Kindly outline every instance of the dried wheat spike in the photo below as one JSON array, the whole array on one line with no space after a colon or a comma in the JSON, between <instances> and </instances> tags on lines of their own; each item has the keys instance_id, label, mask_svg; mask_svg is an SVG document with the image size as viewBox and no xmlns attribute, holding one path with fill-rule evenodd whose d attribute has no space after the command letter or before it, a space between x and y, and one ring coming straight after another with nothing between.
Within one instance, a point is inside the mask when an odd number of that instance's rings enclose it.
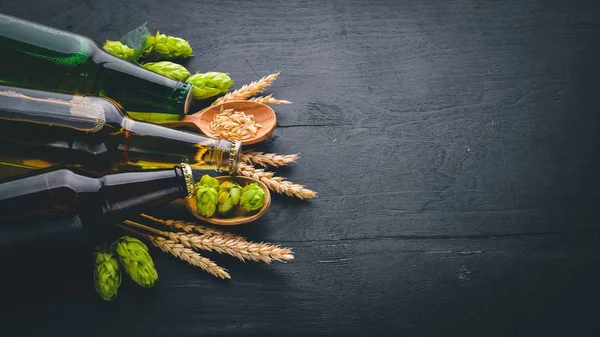
<instances>
[{"instance_id":1,"label":"dried wheat spike","mask_svg":"<svg viewBox=\"0 0 600 337\"><path fill-rule=\"evenodd\" d=\"M271 166L277 167L284 166L290 163L296 162L298 158L298 154L284 155L280 155L273 153L268 153L258 152L251 150L244 150L241 156L241 160L246 163L260 165L264 167Z\"/></svg>"},{"instance_id":2,"label":"dried wheat spike","mask_svg":"<svg viewBox=\"0 0 600 337\"><path fill-rule=\"evenodd\" d=\"M126 220L124 223L117 226L134 234L141 238L148 239L152 244L160 249L164 252L169 253L192 265L200 268L215 276L219 277L223 279L231 277L226 271L211 260L202 256L198 253L190 249L185 247L181 244L164 238L159 236L154 236L147 233L143 233L132 228L135 227L150 230L154 233L161 235L168 235L167 233L132 221Z\"/></svg>"},{"instance_id":3,"label":"dried wheat spike","mask_svg":"<svg viewBox=\"0 0 600 337\"><path fill-rule=\"evenodd\" d=\"M274 260L282 262L294 259L293 254L290 249L264 243L249 242L240 238L227 238L215 236L197 235L182 233L177 233L169 232L168 234L170 239L181 243L190 248L215 251L233 256L243 261L249 260L254 261L262 261L269 264Z\"/></svg>"},{"instance_id":4,"label":"dried wheat spike","mask_svg":"<svg viewBox=\"0 0 600 337\"><path fill-rule=\"evenodd\" d=\"M280 261L290 260L294 258L290 249L262 242L261 243L249 242L244 238L239 236L225 237L227 236L199 235L182 232L172 232L164 231L133 221L125 220L123 228L150 239L151 235L146 233L139 232L127 226L130 226L138 228L183 244L188 248L192 248L216 251L220 253L224 253L236 257L241 260L263 261L270 264L273 260ZM146 215L144 215L147 219L160 220Z\"/></svg>"},{"instance_id":5,"label":"dried wheat spike","mask_svg":"<svg viewBox=\"0 0 600 337\"><path fill-rule=\"evenodd\" d=\"M260 103L265 104L279 104L284 105L291 104L292 102L285 100L280 100L272 97L272 93L267 96L261 96L253 98L248 99L248 101Z\"/></svg>"},{"instance_id":6,"label":"dried wheat spike","mask_svg":"<svg viewBox=\"0 0 600 337\"><path fill-rule=\"evenodd\" d=\"M203 256L189 248L186 247L182 244L172 240L164 239L166 238L147 235L151 242L151 243L160 249L164 252L169 253L194 266L198 267L215 276L224 279L231 279L230 275L226 271L211 260Z\"/></svg>"},{"instance_id":7,"label":"dried wheat spike","mask_svg":"<svg viewBox=\"0 0 600 337\"><path fill-rule=\"evenodd\" d=\"M264 183L271 190L278 193L297 197L301 199L307 199L316 197L317 193L311 190L305 188L301 185L286 181L280 177L275 177L274 174L263 169L258 169L250 165L241 162L238 166L238 174L258 180Z\"/></svg>"},{"instance_id":8,"label":"dried wheat spike","mask_svg":"<svg viewBox=\"0 0 600 337\"><path fill-rule=\"evenodd\" d=\"M214 101L210 106L214 106L228 101L241 100L245 100L253 96L262 91L276 80L280 73L278 72L264 77L257 81L252 82L234 91L230 92L219 98Z\"/></svg>"},{"instance_id":9,"label":"dried wheat spike","mask_svg":"<svg viewBox=\"0 0 600 337\"><path fill-rule=\"evenodd\" d=\"M143 217L169 227L181 230L187 233L198 233L203 235L212 236L218 236L226 238L240 239L245 240L245 238L235 234L229 232L225 232L220 230L207 227L200 225L194 222L186 222L182 220L173 220L169 219L165 220L154 217L147 214L139 214Z\"/></svg>"}]
</instances>

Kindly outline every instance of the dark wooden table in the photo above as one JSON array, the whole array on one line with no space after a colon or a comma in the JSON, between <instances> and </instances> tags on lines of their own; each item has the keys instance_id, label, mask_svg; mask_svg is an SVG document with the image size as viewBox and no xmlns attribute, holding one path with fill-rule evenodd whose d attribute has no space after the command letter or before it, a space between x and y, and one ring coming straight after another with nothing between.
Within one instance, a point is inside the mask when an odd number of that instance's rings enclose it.
<instances>
[{"instance_id":1,"label":"dark wooden table","mask_svg":"<svg viewBox=\"0 0 600 337\"><path fill-rule=\"evenodd\" d=\"M502 1L465 0L445 1L226 1L130 1L0 0L1 12L93 37L98 42L116 38L147 20L151 29L189 39L197 54L187 65L193 71L228 71L238 86L279 70L282 75L268 91L295 104L275 108L280 122L273 137L261 148L280 154L301 152L301 161L277 173L320 192L318 198L305 202L277 196L268 214L259 221L233 230L254 240L274 243L293 248L297 259L287 264L242 263L231 257L207 254L231 272L232 281L221 281L157 250L152 250L161 278L156 287L147 291L124 281L118 300L108 304L99 300L92 287L91 248L75 242L70 246L49 243L2 256L0 334L6 336L402 336L599 336L598 308L600 277L598 126L598 87L600 51L600 1Z\"/></svg>"}]
</instances>

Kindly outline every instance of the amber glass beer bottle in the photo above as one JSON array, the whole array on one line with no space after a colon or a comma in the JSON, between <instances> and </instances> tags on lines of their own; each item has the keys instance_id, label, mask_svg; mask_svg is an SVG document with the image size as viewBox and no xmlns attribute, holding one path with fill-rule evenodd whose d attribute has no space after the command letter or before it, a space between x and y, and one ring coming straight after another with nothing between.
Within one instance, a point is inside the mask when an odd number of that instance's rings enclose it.
<instances>
[{"instance_id":1,"label":"amber glass beer bottle","mask_svg":"<svg viewBox=\"0 0 600 337\"><path fill-rule=\"evenodd\" d=\"M17 165L28 158L32 158L38 162L48 161L59 164L66 164L95 172L106 173L122 171L168 168L183 162L188 163L193 170L213 170L235 175L240 158L241 143L208 138L194 133L177 130L153 124L135 120L125 115L122 109L112 101L98 97L70 95L0 85L0 158L12 158L12 164Z\"/></svg>"}]
</instances>

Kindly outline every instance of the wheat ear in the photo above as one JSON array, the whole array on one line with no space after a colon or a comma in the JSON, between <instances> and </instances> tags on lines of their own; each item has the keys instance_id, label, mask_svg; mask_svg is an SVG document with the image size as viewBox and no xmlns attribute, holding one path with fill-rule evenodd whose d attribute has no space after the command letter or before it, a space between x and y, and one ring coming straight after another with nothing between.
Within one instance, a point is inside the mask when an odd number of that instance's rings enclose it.
<instances>
[{"instance_id":1,"label":"wheat ear","mask_svg":"<svg viewBox=\"0 0 600 337\"><path fill-rule=\"evenodd\" d=\"M219 266L213 261L186 247L182 244L175 241L166 239L162 237L156 237L149 235L151 243L163 251L169 253L194 266L198 267L215 276L224 279L229 279L231 278L228 272Z\"/></svg>"},{"instance_id":2,"label":"wheat ear","mask_svg":"<svg viewBox=\"0 0 600 337\"><path fill-rule=\"evenodd\" d=\"M132 221L126 220L125 223L131 226L143 229L152 233L166 237L171 240L183 244L185 247L198 249L215 251L219 253L224 253L235 257L241 260L262 261L270 264L273 260L280 261L292 260L294 257L290 249L264 243L260 243L250 242L241 237L235 238L229 238L217 236L205 235L198 235L181 232L170 232L164 231Z\"/></svg>"},{"instance_id":3,"label":"wheat ear","mask_svg":"<svg viewBox=\"0 0 600 337\"><path fill-rule=\"evenodd\" d=\"M234 91L230 92L219 98L214 101L210 106L214 106L228 101L239 100L244 100L255 95L263 90L270 85L276 80L280 73L278 72L264 77L257 81L252 82Z\"/></svg>"},{"instance_id":4,"label":"wheat ear","mask_svg":"<svg viewBox=\"0 0 600 337\"><path fill-rule=\"evenodd\" d=\"M201 236L190 234L169 232L169 238L182 243L187 247L198 249L215 251L219 253L223 253L237 258L243 261L249 260L254 261L262 261L270 264L273 260L282 262L294 259L293 253L290 249L264 243L249 242L242 239L225 238L221 237L201 235Z\"/></svg>"},{"instance_id":5,"label":"wheat ear","mask_svg":"<svg viewBox=\"0 0 600 337\"><path fill-rule=\"evenodd\" d=\"M238 235L229 232L225 232L220 230L207 227L199 225L193 222L187 222L180 220L171 220L169 219L165 220L154 217L147 214L141 214L141 216L149 220L159 223L168 227L183 231L187 233L197 233L208 236L218 236L226 238L241 239L245 239Z\"/></svg>"},{"instance_id":6,"label":"wheat ear","mask_svg":"<svg viewBox=\"0 0 600 337\"><path fill-rule=\"evenodd\" d=\"M264 167L271 166L277 167L284 166L290 163L296 162L298 158L298 154L284 155L280 155L272 153L268 153L258 152L251 150L244 150L241 156L241 160L246 163L260 165Z\"/></svg>"},{"instance_id":7,"label":"wheat ear","mask_svg":"<svg viewBox=\"0 0 600 337\"><path fill-rule=\"evenodd\" d=\"M190 265L198 267L215 276L224 279L229 279L231 278L229 274L226 270L219 266L213 261L186 247L184 245L173 240L169 240L162 237L139 232L128 226L142 227L158 234L159 231L132 221L127 220L123 222L129 226L117 225L120 227L150 241L153 245L162 250L163 252L168 253L190 264Z\"/></svg>"},{"instance_id":8,"label":"wheat ear","mask_svg":"<svg viewBox=\"0 0 600 337\"><path fill-rule=\"evenodd\" d=\"M289 181L285 181L284 178L274 176L274 173L262 169L258 169L250 165L243 163L239 163L238 168L238 174L258 180L262 182L271 190L278 193L297 197L301 199L307 199L316 197L317 193L311 190L305 188L301 185L293 183Z\"/></svg>"},{"instance_id":9,"label":"wheat ear","mask_svg":"<svg viewBox=\"0 0 600 337\"><path fill-rule=\"evenodd\" d=\"M272 97L272 93L267 96L261 96L253 98L248 99L248 101L260 103L265 104L277 104L284 105L291 104L292 102L285 100L280 100Z\"/></svg>"}]
</instances>

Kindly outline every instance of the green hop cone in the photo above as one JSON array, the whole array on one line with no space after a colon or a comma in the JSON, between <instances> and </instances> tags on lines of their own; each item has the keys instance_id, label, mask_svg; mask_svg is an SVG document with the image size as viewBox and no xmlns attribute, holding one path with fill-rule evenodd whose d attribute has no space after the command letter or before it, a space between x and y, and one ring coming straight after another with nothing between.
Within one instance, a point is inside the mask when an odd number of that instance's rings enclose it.
<instances>
[{"instance_id":1,"label":"green hop cone","mask_svg":"<svg viewBox=\"0 0 600 337\"><path fill-rule=\"evenodd\" d=\"M242 193L240 200L240 205L247 211L254 211L260 209L264 205L265 197L265 192L256 182L251 184L247 185L243 188Z\"/></svg>"},{"instance_id":2,"label":"green hop cone","mask_svg":"<svg viewBox=\"0 0 600 337\"><path fill-rule=\"evenodd\" d=\"M185 40L177 37L169 36L157 32L155 36L148 35L147 40L148 45L152 46L152 53L154 57L163 59L186 58L193 56L193 51L189 43Z\"/></svg>"},{"instance_id":3,"label":"green hop cone","mask_svg":"<svg viewBox=\"0 0 600 337\"><path fill-rule=\"evenodd\" d=\"M200 180L198 184L201 185L207 185L215 189L219 189L219 184L218 180L213 177L212 177L209 175L203 175Z\"/></svg>"},{"instance_id":4,"label":"green hop cone","mask_svg":"<svg viewBox=\"0 0 600 337\"><path fill-rule=\"evenodd\" d=\"M218 95L222 93L226 93L234 82L226 73L218 72L209 72L205 73L198 73L191 76L186 81L194 85L191 93L195 99L204 99Z\"/></svg>"},{"instance_id":5,"label":"green hop cone","mask_svg":"<svg viewBox=\"0 0 600 337\"><path fill-rule=\"evenodd\" d=\"M218 201L218 193L216 188L210 186L205 184L198 187L196 194L196 203L198 212L202 215L206 217L212 216L215 212Z\"/></svg>"},{"instance_id":6,"label":"green hop cone","mask_svg":"<svg viewBox=\"0 0 600 337\"><path fill-rule=\"evenodd\" d=\"M152 287L158 279L158 275L153 261L150 255L147 247L144 243L137 239L129 236L124 236L113 243L111 247L116 253L127 274L131 277L131 279L139 285L145 288Z\"/></svg>"},{"instance_id":7,"label":"green hop cone","mask_svg":"<svg viewBox=\"0 0 600 337\"><path fill-rule=\"evenodd\" d=\"M242 187L237 184L232 182L226 181L220 185L218 195L218 209L219 213L224 214L226 213L239 203L242 192Z\"/></svg>"},{"instance_id":8,"label":"green hop cone","mask_svg":"<svg viewBox=\"0 0 600 337\"><path fill-rule=\"evenodd\" d=\"M98 252L94 254L95 263L94 276L94 285L95 289L102 299L106 301L110 301L115 299L117 295L118 289L121 283L121 274L117 258L111 252Z\"/></svg>"},{"instance_id":9,"label":"green hop cone","mask_svg":"<svg viewBox=\"0 0 600 337\"><path fill-rule=\"evenodd\" d=\"M169 78L179 81L183 81L191 75L189 71L183 66L179 64L168 61L162 61L158 62L151 62L143 64L142 66L147 69L154 72Z\"/></svg>"},{"instance_id":10,"label":"green hop cone","mask_svg":"<svg viewBox=\"0 0 600 337\"><path fill-rule=\"evenodd\" d=\"M134 49L127 46L118 41L112 41L108 40L103 44L103 49L107 52L121 59L128 60L132 58L134 54Z\"/></svg>"}]
</instances>

